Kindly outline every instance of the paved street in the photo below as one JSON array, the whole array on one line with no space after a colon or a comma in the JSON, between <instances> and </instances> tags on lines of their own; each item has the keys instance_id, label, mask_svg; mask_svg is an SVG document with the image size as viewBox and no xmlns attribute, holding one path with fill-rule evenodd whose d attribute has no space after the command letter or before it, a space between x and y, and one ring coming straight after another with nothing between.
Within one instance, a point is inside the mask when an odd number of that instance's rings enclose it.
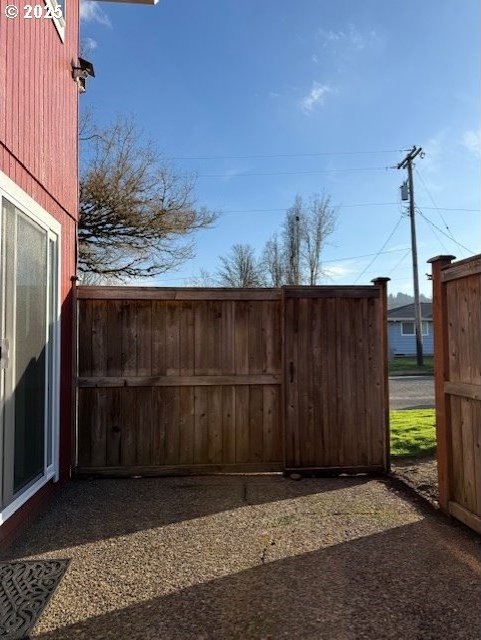
<instances>
[{"instance_id":1,"label":"paved street","mask_svg":"<svg viewBox=\"0 0 481 640\"><path fill-rule=\"evenodd\" d=\"M434 407L434 378L431 376L411 376L407 377L389 377L390 399L390 409L425 408Z\"/></svg>"}]
</instances>

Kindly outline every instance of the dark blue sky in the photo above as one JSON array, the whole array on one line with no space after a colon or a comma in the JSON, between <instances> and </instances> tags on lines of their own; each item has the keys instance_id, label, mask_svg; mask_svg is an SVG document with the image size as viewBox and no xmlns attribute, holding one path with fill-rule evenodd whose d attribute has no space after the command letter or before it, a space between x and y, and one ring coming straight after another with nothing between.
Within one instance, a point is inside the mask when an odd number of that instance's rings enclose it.
<instances>
[{"instance_id":1,"label":"dark blue sky","mask_svg":"<svg viewBox=\"0 0 481 640\"><path fill-rule=\"evenodd\" d=\"M197 258L157 282L170 286L186 284L202 267L213 270L219 254L226 253L234 242L247 242L259 248L279 226L283 213L298 192L304 195L325 190L339 208L339 223L324 256L333 283L353 283L373 258L352 258L379 251L400 218L399 188L404 172L387 169L403 157L402 149L421 144L427 156L417 163L416 196L418 208L442 230L473 251L480 252L479 142L480 12L477 0L406 0L402 3L383 0L203 0L161 0L157 7L84 1L81 38L97 71L81 104L92 106L99 122L107 122L118 114L132 115L168 158L268 155L286 154L290 157L174 160L179 169L198 172L198 202L225 212L214 229L197 236ZM360 284L380 275L391 275L391 290L411 291L408 219L403 219L380 257L361 275ZM421 274L429 270L422 263L431 256L444 252L465 258L469 253L419 217L418 227ZM439 211L435 207L474 209L479 211ZM429 283L421 277L422 291L429 292ZM346 206L365 203L387 203L374 206ZM271 209L275 211L247 212L253 209ZM279 174L240 176L244 173Z\"/></svg>"}]
</instances>

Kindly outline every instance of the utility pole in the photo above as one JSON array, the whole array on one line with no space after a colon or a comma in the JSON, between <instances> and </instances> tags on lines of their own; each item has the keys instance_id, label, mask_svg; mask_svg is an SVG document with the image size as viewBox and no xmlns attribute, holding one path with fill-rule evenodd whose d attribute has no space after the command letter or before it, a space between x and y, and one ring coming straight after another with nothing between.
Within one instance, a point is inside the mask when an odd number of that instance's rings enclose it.
<instances>
[{"instance_id":1,"label":"utility pole","mask_svg":"<svg viewBox=\"0 0 481 640\"><path fill-rule=\"evenodd\" d=\"M416 346L417 366L423 366L423 352L421 323L421 308L419 294L418 262L417 253L417 246L415 220L415 210L414 195L413 172L412 167L413 161L418 155L422 153L422 148L414 146L397 166L397 169L407 169L408 175L409 205L409 210L411 233L412 261L413 267L413 278L414 300Z\"/></svg>"}]
</instances>

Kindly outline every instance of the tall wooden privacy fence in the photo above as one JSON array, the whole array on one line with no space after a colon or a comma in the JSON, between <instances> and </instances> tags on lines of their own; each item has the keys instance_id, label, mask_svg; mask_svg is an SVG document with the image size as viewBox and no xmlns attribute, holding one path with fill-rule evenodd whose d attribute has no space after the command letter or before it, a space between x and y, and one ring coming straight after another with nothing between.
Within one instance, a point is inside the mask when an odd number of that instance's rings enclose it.
<instances>
[{"instance_id":1,"label":"tall wooden privacy fence","mask_svg":"<svg viewBox=\"0 0 481 640\"><path fill-rule=\"evenodd\" d=\"M451 263L452 256L440 256L431 260L433 273L433 303L437 439L440 504L442 509L481 533L481 305L481 254L469 259Z\"/></svg>"},{"instance_id":2,"label":"tall wooden privacy fence","mask_svg":"<svg viewBox=\"0 0 481 640\"><path fill-rule=\"evenodd\" d=\"M177 289L117 287L78 287L78 408L76 472L117 475L208 472L215 471L267 471L289 469L327 469L343 471L386 471L388 466L387 410L386 283L381 279L372 286L346 287L286 287L282 289Z\"/></svg>"}]
</instances>

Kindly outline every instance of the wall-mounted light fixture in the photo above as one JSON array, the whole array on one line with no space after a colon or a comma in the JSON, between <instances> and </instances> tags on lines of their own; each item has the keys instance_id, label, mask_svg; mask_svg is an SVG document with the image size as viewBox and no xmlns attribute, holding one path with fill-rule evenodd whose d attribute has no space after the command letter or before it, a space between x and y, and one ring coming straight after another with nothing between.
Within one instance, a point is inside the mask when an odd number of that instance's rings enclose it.
<instances>
[{"instance_id":1,"label":"wall-mounted light fixture","mask_svg":"<svg viewBox=\"0 0 481 640\"><path fill-rule=\"evenodd\" d=\"M78 60L78 64L72 63L72 77L76 82L79 89L79 93L84 93L86 90L86 80L88 76L95 77L94 67L92 63L84 59L79 57Z\"/></svg>"}]
</instances>

